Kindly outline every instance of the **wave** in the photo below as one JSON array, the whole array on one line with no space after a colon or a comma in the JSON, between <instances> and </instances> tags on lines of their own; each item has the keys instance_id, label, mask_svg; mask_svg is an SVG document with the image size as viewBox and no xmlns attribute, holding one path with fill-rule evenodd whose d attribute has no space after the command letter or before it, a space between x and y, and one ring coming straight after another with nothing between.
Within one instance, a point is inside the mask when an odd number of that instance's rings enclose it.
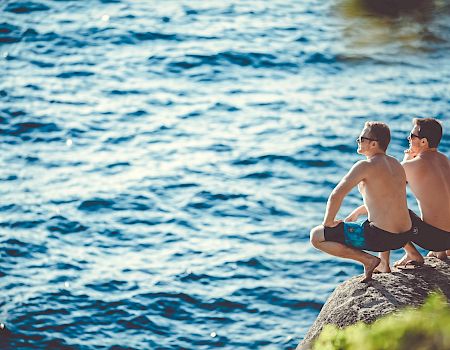
<instances>
[{"instance_id":1,"label":"wave","mask_svg":"<svg viewBox=\"0 0 450 350\"><path fill-rule=\"evenodd\" d=\"M230 146L225 144L218 143L220 144L214 144L210 146L208 146L207 150L218 152L230 152L234 149Z\"/></svg>"},{"instance_id":2,"label":"wave","mask_svg":"<svg viewBox=\"0 0 450 350\"><path fill-rule=\"evenodd\" d=\"M153 226L161 224L170 222L170 220L160 217L149 219L143 219L127 217L124 217L119 220L120 223L131 226L132 225L138 225Z\"/></svg>"},{"instance_id":3,"label":"wave","mask_svg":"<svg viewBox=\"0 0 450 350\"><path fill-rule=\"evenodd\" d=\"M309 64L316 63L331 64L336 63L336 56L333 54L328 54L317 52L307 55L307 57L304 61L304 63Z\"/></svg>"},{"instance_id":4,"label":"wave","mask_svg":"<svg viewBox=\"0 0 450 350\"><path fill-rule=\"evenodd\" d=\"M137 95L145 93L144 91L136 90L135 89L131 90L115 90L117 89L109 91L106 93L113 95L125 95L123 96L130 95Z\"/></svg>"},{"instance_id":5,"label":"wave","mask_svg":"<svg viewBox=\"0 0 450 350\"><path fill-rule=\"evenodd\" d=\"M19 14L24 14L37 11L45 11L50 10L50 7L40 3L37 3L29 1L17 1L9 3L8 3L4 10L5 11L14 13Z\"/></svg>"},{"instance_id":6,"label":"wave","mask_svg":"<svg viewBox=\"0 0 450 350\"><path fill-rule=\"evenodd\" d=\"M152 198L142 195L138 195L130 193L125 193L117 196L113 198L94 198L87 200L82 201L79 205L77 209L84 211L112 210L117 211L127 211L125 210L140 211L138 212L144 211L155 210L162 213L165 212L155 206L155 202ZM121 163L120 166L126 166L126 163Z\"/></svg>"},{"instance_id":7,"label":"wave","mask_svg":"<svg viewBox=\"0 0 450 350\"><path fill-rule=\"evenodd\" d=\"M131 164L128 162L116 162L118 163L114 163L107 165L107 168L110 169L118 167L122 168L123 167L129 167ZM114 144L120 143L124 141L128 141L129 138L120 138L118 139L112 140L110 141ZM123 140L124 139L126 140Z\"/></svg>"},{"instance_id":8,"label":"wave","mask_svg":"<svg viewBox=\"0 0 450 350\"><path fill-rule=\"evenodd\" d=\"M10 44L19 42L22 39L18 36L7 36L1 35L2 32L0 32L0 46L2 44Z\"/></svg>"},{"instance_id":9,"label":"wave","mask_svg":"<svg viewBox=\"0 0 450 350\"><path fill-rule=\"evenodd\" d=\"M6 22L2 22L4 23L0 23L0 34L8 34L14 32L20 31L20 27Z\"/></svg>"},{"instance_id":10,"label":"wave","mask_svg":"<svg viewBox=\"0 0 450 350\"><path fill-rule=\"evenodd\" d=\"M335 162L331 160L309 159L301 159L291 156L280 155L272 154L255 157L243 158L232 161L232 164L238 166L246 166L259 164L269 162L267 163L283 162L288 163L300 168L323 167L331 167L336 166ZM273 176L273 172L267 171L266 172L258 173L247 175L247 177L265 178Z\"/></svg>"},{"instance_id":11,"label":"wave","mask_svg":"<svg viewBox=\"0 0 450 350\"><path fill-rule=\"evenodd\" d=\"M13 129L10 134L13 135L20 135L24 133L27 133L36 131L44 133L49 133L53 132L62 131L61 130L57 124L53 123L48 123L30 122L27 122L23 123L18 123L14 125L13 124Z\"/></svg>"},{"instance_id":12,"label":"wave","mask_svg":"<svg viewBox=\"0 0 450 350\"><path fill-rule=\"evenodd\" d=\"M135 316L127 319L122 319L118 321L118 324L124 327L124 330L128 330L131 329L149 331L156 334L167 337L171 334L171 329L168 325L164 326L161 322L158 323L154 322L144 315L139 316Z\"/></svg>"},{"instance_id":13,"label":"wave","mask_svg":"<svg viewBox=\"0 0 450 350\"><path fill-rule=\"evenodd\" d=\"M299 203L326 203L328 198L329 197L327 197L323 195L319 196L305 195L299 195L295 196L293 195L288 196L293 199L295 201Z\"/></svg>"},{"instance_id":14,"label":"wave","mask_svg":"<svg viewBox=\"0 0 450 350\"><path fill-rule=\"evenodd\" d=\"M288 297L289 291L283 288L275 288L257 287L252 289L246 288L242 288L238 290L233 293L234 296L246 296L251 295L256 297L257 299L275 306L284 307L290 310L295 309L308 309L321 310L324 304L323 303L310 300L300 300L292 299Z\"/></svg>"},{"instance_id":15,"label":"wave","mask_svg":"<svg viewBox=\"0 0 450 350\"><path fill-rule=\"evenodd\" d=\"M153 55L149 58L149 62L153 65L159 65L163 63L170 72L175 73L186 70L190 70L204 66L219 67L237 66L246 68L248 67L256 69L272 69L295 72L304 67L310 65L325 65L328 69L341 70L340 63L346 63L350 64L354 63L354 59L343 54L337 54L329 52L301 52L295 59L288 61L283 59L284 54L278 54L254 52L228 51L223 51L218 53L208 54L188 54L182 57L169 57ZM369 62L373 59L359 57L360 62Z\"/></svg>"},{"instance_id":16,"label":"wave","mask_svg":"<svg viewBox=\"0 0 450 350\"><path fill-rule=\"evenodd\" d=\"M26 115L26 112L22 110L11 109L9 108L4 108L6 109L2 109L1 112L6 114L10 117L17 117Z\"/></svg>"},{"instance_id":17,"label":"wave","mask_svg":"<svg viewBox=\"0 0 450 350\"><path fill-rule=\"evenodd\" d=\"M254 257L249 259L243 260L241 260L234 262L237 266L240 266L249 267L253 269L270 271L272 269L271 268L268 263L263 263L264 259Z\"/></svg>"},{"instance_id":18,"label":"wave","mask_svg":"<svg viewBox=\"0 0 450 350\"><path fill-rule=\"evenodd\" d=\"M164 41L175 42L196 41L216 39L214 37L210 37L191 35L170 33L156 32L140 32L130 31L125 34L113 37L108 36L104 36L104 40L112 40L113 43L117 45L138 45L143 42L152 41Z\"/></svg>"},{"instance_id":19,"label":"wave","mask_svg":"<svg viewBox=\"0 0 450 350\"><path fill-rule=\"evenodd\" d=\"M58 216L54 216L50 218L49 224L46 228L51 232L56 232L64 234L76 233L85 231L89 228L76 221L72 221L63 216L59 215Z\"/></svg>"},{"instance_id":20,"label":"wave","mask_svg":"<svg viewBox=\"0 0 450 350\"><path fill-rule=\"evenodd\" d=\"M136 117L148 115L149 113L148 111L141 109L139 109L133 112L130 112L126 114L127 116Z\"/></svg>"},{"instance_id":21,"label":"wave","mask_svg":"<svg viewBox=\"0 0 450 350\"><path fill-rule=\"evenodd\" d=\"M96 198L97 199L86 200L81 203L78 207L79 210L88 211L96 211L104 209L111 209L115 206L115 201L106 199Z\"/></svg>"},{"instance_id":22,"label":"wave","mask_svg":"<svg viewBox=\"0 0 450 350\"><path fill-rule=\"evenodd\" d=\"M169 34L153 32L136 32L138 33L133 33L131 34L132 36L140 41L163 40L176 41L180 41L184 40L182 36L175 34Z\"/></svg>"},{"instance_id":23,"label":"wave","mask_svg":"<svg viewBox=\"0 0 450 350\"><path fill-rule=\"evenodd\" d=\"M56 77L64 79L67 79L75 77L86 77L94 75L94 73L93 72L85 71L68 71L70 72L66 72L58 74Z\"/></svg>"},{"instance_id":24,"label":"wave","mask_svg":"<svg viewBox=\"0 0 450 350\"><path fill-rule=\"evenodd\" d=\"M0 205L0 212L4 213L9 212L19 212L23 210L24 209L20 206L16 204L3 204L5 205ZM18 177L14 175L11 175L6 178L0 178L0 181L12 181L17 179Z\"/></svg>"},{"instance_id":25,"label":"wave","mask_svg":"<svg viewBox=\"0 0 450 350\"><path fill-rule=\"evenodd\" d=\"M178 276L177 277L178 280L182 282L199 282L202 284L207 285L214 281L227 279L223 278L201 273L185 272Z\"/></svg>"},{"instance_id":26,"label":"wave","mask_svg":"<svg viewBox=\"0 0 450 350\"><path fill-rule=\"evenodd\" d=\"M40 68L51 68L55 67L55 64L51 62L49 62L38 60L30 60L30 64L31 63L36 66Z\"/></svg>"},{"instance_id":27,"label":"wave","mask_svg":"<svg viewBox=\"0 0 450 350\"><path fill-rule=\"evenodd\" d=\"M241 199L241 198L245 199L249 196L245 194L235 193L230 193L226 194L222 193L213 193L209 191L201 191L196 194L196 197L200 197L207 200L212 201L226 201L236 199Z\"/></svg>"},{"instance_id":28,"label":"wave","mask_svg":"<svg viewBox=\"0 0 450 350\"><path fill-rule=\"evenodd\" d=\"M43 220L20 220L21 221L0 222L0 227L7 227L13 229L33 229L38 227L44 223L46 222Z\"/></svg>"},{"instance_id":29,"label":"wave","mask_svg":"<svg viewBox=\"0 0 450 350\"><path fill-rule=\"evenodd\" d=\"M298 64L280 61L275 55L266 53L249 52L225 51L214 54L207 55L195 54L190 54L186 55L181 59L176 59L168 62L167 67L170 71L178 71L191 69L205 65L214 66L223 66L232 65L244 67L263 68L281 68L285 69L292 68L296 68ZM166 58L162 57L152 56L149 60L165 60Z\"/></svg>"},{"instance_id":30,"label":"wave","mask_svg":"<svg viewBox=\"0 0 450 350\"><path fill-rule=\"evenodd\" d=\"M118 280L110 280L104 282L100 281L93 283L88 284L85 286L99 292L109 292L107 293L118 291L129 291L136 290L136 285L132 284L131 285L127 282Z\"/></svg>"},{"instance_id":31,"label":"wave","mask_svg":"<svg viewBox=\"0 0 450 350\"><path fill-rule=\"evenodd\" d=\"M2 241L2 245L4 253L7 257L17 257L32 258L35 253L42 254L47 254L47 247L45 246L19 240L14 238L11 238L4 241ZM25 227L20 227L25 229L34 228L38 225L37 224L30 225L32 226L25 225ZM42 225L42 222L37 223ZM12 228L18 228L17 227Z\"/></svg>"}]
</instances>

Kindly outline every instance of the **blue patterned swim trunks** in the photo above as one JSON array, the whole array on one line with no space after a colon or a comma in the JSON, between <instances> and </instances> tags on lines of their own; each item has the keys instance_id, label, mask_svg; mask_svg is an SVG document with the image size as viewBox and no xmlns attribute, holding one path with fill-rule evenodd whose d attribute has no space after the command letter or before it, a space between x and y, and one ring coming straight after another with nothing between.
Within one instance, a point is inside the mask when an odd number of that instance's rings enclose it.
<instances>
[{"instance_id":1,"label":"blue patterned swim trunks","mask_svg":"<svg viewBox=\"0 0 450 350\"><path fill-rule=\"evenodd\" d=\"M413 224L410 230L402 233L392 233L379 228L367 220L362 223L348 222L342 222L334 227L325 227L324 232L325 240L335 242L341 243L359 250L367 250L376 252L380 252L402 248L407 243L412 241L413 235L418 229L415 223L416 221L412 220ZM410 217L414 214L410 210Z\"/></svg>"}]
</instances>

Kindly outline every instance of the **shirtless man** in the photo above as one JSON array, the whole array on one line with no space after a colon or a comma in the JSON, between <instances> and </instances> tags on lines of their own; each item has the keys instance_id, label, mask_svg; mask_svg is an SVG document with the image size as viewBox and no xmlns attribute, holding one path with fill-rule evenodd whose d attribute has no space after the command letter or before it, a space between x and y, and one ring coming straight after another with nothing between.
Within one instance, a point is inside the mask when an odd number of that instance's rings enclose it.
<instances>
[{"instance_id":1,"label":"shirtless man","mask_svg":"<svg viewBox=\"0 0 450 350\"><path fill-rule=\"evenodd\" d=\"M334 256L356 260L364 265L364 275L363 282L370 281L373 272L380 262L379 258L362 251L367 250L380 252L393 249L399 249L411 240L412 224L406 201L406 176L401 164L393 157L386 155L386 150L390 141L390 131L386 124L378 122L367 122L357 140L358 146L357 152L365 156L366 160L358 161L342 179L332 192L328 199L325 216L322 224L312 229L310 235L311 242L314 247ZM345 196L357 185L363 197L364 205L354 210L346 221L350 221L365 213L368 213L368 220L361 224L334 219Z\"/></svg>"},{"instance_id":2,"label":"shirtless man","mask_svg":"<svg viewBox=\"0 0 450 350\"><path fill-rule=\"evenodd\" d=\"M413 122L413 127L408 138L410 147L406 152L402 163L406 173L408 183L418 202L422 219L417 218L419 231L417 235L414 235L412 241L423 248L429 250L428 256L433 256L445 261L450 253L450 160L437 150L442 136L442 126L437 120L432 118L420 119L415 118ZM424 259L412 244L408 243L405 247L406 255L393 265L403 267L409 264L421 265Z\"/></svg>"}]
</instances>

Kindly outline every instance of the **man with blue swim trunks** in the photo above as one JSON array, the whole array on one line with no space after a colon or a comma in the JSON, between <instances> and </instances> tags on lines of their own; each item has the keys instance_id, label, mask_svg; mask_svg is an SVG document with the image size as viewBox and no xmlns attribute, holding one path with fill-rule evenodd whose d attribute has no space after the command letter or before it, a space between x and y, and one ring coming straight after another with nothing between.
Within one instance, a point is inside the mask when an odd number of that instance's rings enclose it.
<instances>
[{"instance_id":1,"label":"man with blue swim trunks","mask_svg":"<svg viewBox=\"0 0 450 350\"><path fill-rule=\"evenodd\" d=\"M342 179L329 196L323 223L311 230L310 237L312 245L318 249L334 256L356 260L364 265L364 275L363 282L371 280L372 274L381 261L378 257L368 254L365 250L381 252L400 248L410 241L413 233L417 228L413 226L406 200L406 176L402 165L394 158L385 154L390 141L390 130L386 124L379 122L366 122L364 128L357 140L358 147L357 152L365 156L365 160L358 161ZM335 219L344 198L356 185L362 195L364 204L356 209L346 218L347 223ZM368 220L361 225L353 222L361 214L368 214Z\"/></svg>"}]
</instances>

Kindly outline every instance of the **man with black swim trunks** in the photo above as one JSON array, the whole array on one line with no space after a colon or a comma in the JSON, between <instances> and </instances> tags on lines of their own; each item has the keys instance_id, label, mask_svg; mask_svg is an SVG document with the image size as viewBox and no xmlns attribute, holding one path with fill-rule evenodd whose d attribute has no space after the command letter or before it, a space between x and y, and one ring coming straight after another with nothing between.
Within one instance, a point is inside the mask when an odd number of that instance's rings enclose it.
<instances>
[{"instance_id":1,"label":"man with black swim trunks","mask_svg":"<svg viewBox=\"0 0 450 350\"><path fill-rule=\"evenodd\" d=\"M423 248L430 250L427 256L433 256L445 261L450 253L450 161L448 157L437 150L439 144L442 137L442 126L438 120L431 118L418 119L416 117L413 121L413 127L408 138L410 147L405 152L404 159L402 163L406 173L408 183L418 202L422 219L417 218L419 229L417 235L413 235L412 241ZM421 255L413 245L410 243L405 246L406 254L402 259L396 262L393 266L404 266L412 262L419 265L423 263L423 259Z\"/></svg>"},{"instance_id":2,"label":"man with black swim trunks","mask_svg":"<svg viewBox=\"0 0 450 350\"><path fill-rule=\"evenodd\" d=\"M357 140L358 146L357 153L366 156L365 160L358 161L342 179L332 192L328 199L325 216L322 224L312 229L310 235L311 242L314 247L332 255L355 260L361 262L364 266L364 275L363 282L370 280L373 272L380 262L379 258L365 252L363 250L378 251L383 251L400 248L410 241L413 228L406 201L406 175L400 163L394 158L386 154L386 150L390 141L390 130L386 124L379 122L367 122ZM346 218L346 222L334 219L343 200L350 190L357 185L362 195L364 204L355 210ZM362 224L352 223L359 215L368 213L368 220Z\"/></svg>"}]
</instances>

